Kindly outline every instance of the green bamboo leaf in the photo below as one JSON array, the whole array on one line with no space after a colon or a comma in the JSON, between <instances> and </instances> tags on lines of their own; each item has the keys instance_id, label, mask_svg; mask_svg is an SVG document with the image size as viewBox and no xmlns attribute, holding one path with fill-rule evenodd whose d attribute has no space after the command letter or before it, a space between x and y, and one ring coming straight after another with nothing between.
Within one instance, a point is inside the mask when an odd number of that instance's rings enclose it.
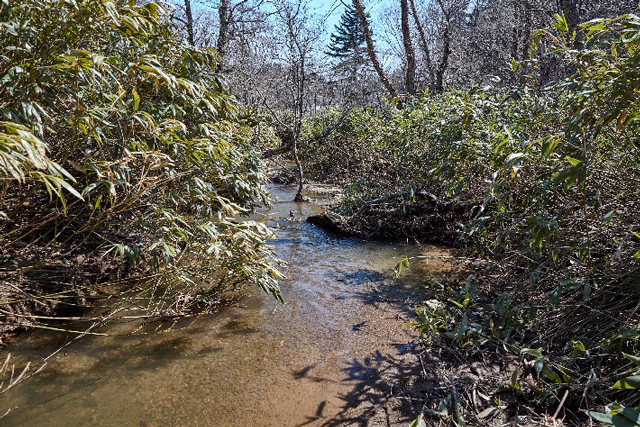
<instances>
[{"instance_id":1,"label":"green bamboo leaf","mask_svg":"<svg viewBox=\"0 0 640 427\"><path fill-rule=\"evenodd\" d=\"M492 416L497 412L499 411L499 408L495 407L491 407L484 410L477 415L478 418L481 419L488 418Z\"/></svg>"},{"instance_id":2,"label":"green bamboo leaf","mask_svg":"<svg viewBox=\"0 0 640 427\"><path fill-rule=\"evenodd\" d=\"M138 110L140 102L140 97L135 87L132 90L132 94L134 99L133 110L134 112Z\"/></svg>"},{"instance_id":3,"label":"green bamboo leaf","mask_svg":"<svg viewBox=\"0 0 640 427\"><path fill-rule=\"evenodd\" d=\"M586 414L593 419L599 422L601 422L607 424L612 424L613 420L613 419L612 415L606 414L590 411L585 411Z\"/></svg>"},{"instance_id":4,"label":"green bamboo leaf","mask_svg":"<svg viewBox=\"0 0 640 427\"><path fill-rule=\"evenodd\" d=\"M542 374L555 383L559 384L563 383L562 379L561 378L555 371L550 368L545 364L542 369Z\"/></svg>"},{"instance_id":5,"label":"green bamboo leaf","mask_svg":"<svg viewBox=\"0 0 640 427\"><path fill-rule=\"evenodd\" d=\"M89 193L93 190L103 184L101 183L103 182L94 182L90 184L83 189L82 194L83 196Z\"/></svg>"},{"instance_id":6,"label":"green bamboo leaf","mask_svg":"<svg viewBox=\"0 0 640 427\"><path fill-rule=\"evenodd\" d=\"M83 196L74 188L62 178L55 176L49 176L49 179L55 182L58 187L59 188L63 188L80 200L84 200Z\"/></svg>"},{"instance_id":7,"label":"green bamboo leaf","mask_svg":"<svg viewBox=\"0 0 640 427\"><path fill-rule=\"evenodd\" d=\"M125 15L121 17L122 20L125 25L131 29L135 31L139 31L139 25L137 21L133 18Z\"/></svg>"},{"instance_id":8,"label":"green bamboo leaf","mask_svg":"<svg viewBox=\"0 0 640 427\"><path fill-rule=\"evenodd\" d=\"M630 420L636 425L640 425L640 412L632 408L625 408L621 411L621 415L622 415Z\"/></svg>"},{"instance_id":9,"label":"green bamboo leaf","mask_svg":"<svg viewBox=\"0 0 640 427\"><path fill-rule=\"evenodd\" d=\"M631 376L618 380L613 386L613 388L620 389L636 389L640 388L640 375Z\"/></svg>"},{"instance_id":10,"label":"green bamboo leaf","mask_svg":"<svg viewBox=\"0 0 640 427\"><path fill-rule=\"evenodd\" d=\"M625 353L623 353L624 357L625 357L635 364L635 365L640 366L640 357L632 355Z\"/></svg>"},{"instance_id":11,"label":"green bamboo leaf","mask_svg":"<svg viewBox=\"0 0 640 427\"><path fill-rule=\"evenodd\" d=\"M556 22L551 24L553 27L557 29L562 33L564 34L568 33L569 29L569 27L566 19L564 15L556 14Z\"/></svg>"},{"instance_id":12,"label":"green bamboo leaf","mask_svg":"<svg viewBox=\"0 0 640 427\"><path fill-rule=\"evenodd\" d=\"M566 160L574 166L577 167L583 167L584 165L584 163L580 160L573 158L569 156L566 156Z\"/></svg>"},{"instance_id":13,"label":"green bamboo leaf","mask_svg":"<svg viewBox=\"0 0 640 427\"><path fill-rule=\"evenodd\" d=\"M423 418L421 413L410 425L409 427L427 427L426 423Z\"/></svg>"},{"instance_id":14,"label":"green bamboo leaf","mask_svg":"<svg viewBox=\"0 0 640 427\"><path fill-rule=\"evenodd\" d=\"M507 165L508 164L512 164L514 161L523 157L525 157L525 153L520 152L518 153L514 153L508 156L506 160Z\"/></svg>"},{"instance_id":15,"label":"green bamboo leaf","mask_svg":"<svg viewBox=\"0 0 640 427\"><path fill-rule=\"evenodd\" d=\"M554 152L560 140L558 137L552 137L545 141L542 146L544 155L547 156Z\"/></svg>"},{"instance_id":16,"label":"green bamboo leaf","mask_svg":"<svg viewBox=\"0 0 640 427\"><path fill-rule=\"evenodd\" d=\"M614 209L603 216L600 220L602 222L608 222L611 218L615 212Z\"/></svg>"},{"instance_id":17,"label":"green bamboo leaf","mask_svg":"<svg viewBox=\"0 0 640 427\"><path fill-rule=\"evenodd\" d=\"M615 427L639 427L639 424L630 420L630 419L625 416L617 414L612 416L611 424Z\"/></svg>"}]
</instances>

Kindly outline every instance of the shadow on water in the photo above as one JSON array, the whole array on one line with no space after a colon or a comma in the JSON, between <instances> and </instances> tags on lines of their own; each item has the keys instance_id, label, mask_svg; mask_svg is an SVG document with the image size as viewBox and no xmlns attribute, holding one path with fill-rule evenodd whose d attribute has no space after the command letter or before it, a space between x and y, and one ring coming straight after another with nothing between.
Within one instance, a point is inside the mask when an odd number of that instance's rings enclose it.
<instances>
[{"instance_id":1,"label":"shadow on water","mask_svg":"<svg viewBox=\"0 0 640 427\"><path fill-rule=\"evenodd\" d=\"M322 401L313 415L306 417L306 421L296 425L299 427L312 424L327 427L354 425L364 427L377 424L371 424L372 420L380 416L380 411L385 409L390 400L397 400L394 411L401 413L399 421L409 423L421 409L421 402L407 397L406 391L401 389L405 382L420 375L420 366L377 351L361 360L353 360L342 369L344 376L342 381L355 384L350 391L339 396L342 404L337 414L326 415L322 413L326 403Z\"/></svg>"},{"instance_id":2,"label":"shadow on water","mask_svg":"<svg viewBox=\"0 0 640 427\"><path fill-rule=\"evenodd\" d=\"M335 279L344 283L352 289L349 298L358 300L359 304L370 307L375 310L380 308L381 304L391 308L398 313L407 316L413 315L413 306L420 301L420 295L414 282L404 279L394 279L390 272L384 273L369 269L360 269L354 272L341 273L335 274Z\"/></svg>"},{"instance_id":3,"label":"shadow on water","mask_svg":"<svg viewBox=\"0 0 640 427\"><path fill-rule=\"evenodd\" d=\"M271 242L278 257L289 262L282 288L287 303L282 305L261 294L247 298L241 307L222 308L217 314L175 323L149 325L131 336L86 337L69 347L68 355L60 355L45 371L6 395L0 410L13 409L5 421L12 426L125 425L205 425L228 426L243 424L285 427L297 425L388 425L384 419L378 424L381 409L393 404L402 420L413 419L422 406L420 393L411 391L409 383L424 384L424 375L415 355L414 330L403 324L412 318L412 306L421 299L416 285L421 269L398 280L392 277L393 267L400 257L428 253L444 253L443 249L387 242L365 242L328 234L301 219L319 210L318 206L279 201L260 219L274 229L278 237ZM26 334L19 347L25 360L34 360L56 350L65 339L64 334ZM110 332L123 335L137 327L132 325L109 325ZM289 197L289 189L278 188L274 193L282 199ZM439 385L435 372L429 381Z\"/></svg>"},{"instance_id":4,"label":"shadow on water","mask_svg":"<svg viewBox=\"0 0 640 427\"><path fill-rule=\"evenodd\" d=\"M315 383L335 383L338 381L322 376L316 375L312 372L317 366L317 364L312 364L302 369L293 371L292 376L294 380L307 380L311 381Z\"/></svg>"},{"instance_id":5,"label":"shadow on water","mask_svg":"<svg viewBox=\"0 0 640 427\"><path fill-rule=\"evenodd\" d=\"M221 346L207 346L195 351L203 333L207 330L206 318L211 316L204 316L197 325L187 320L156 325L160 332L149 332L137 335L105 337L86 337L62 355L64 359L73 360L72 365L61 368L54 364L30 380L28 389L30 398L35 402L50 402L64 397L68 394L78 394L84 388L91 388L106 378L128 375L134 376L152 373L166 369L177 363L189 363L195 355L215 355L226 350ZM229 316L226 322L222 322L215 334L209 335L216 340L231 341L258 333L258 329L246 325L241 319L240 313ZM42 352L46 348L50 348L52 352L60 343L60 337L48 339L36 350ZM64 375L67 369L75 370L75 365L82 370L72 375ZM53 396L50 390L53 384L57 389Z\"/></svg>"},{"instance_id":6,"label":"shadow on water","mask_svg":"<svg viewBox=\"0 0 640 427\"><path fill-rule=\"evenodd\" d=\"M391 344L392 349L385 352L377 350L364 357L346 361L341 368L342 376L339 382L351 385L349 391L338 395L341 403L338 411L331 414L325 413L326 401L320 402L314 414L306 416L306 420L296 426L314 426L333 427L349 425L358 426L405 426L411 423L424 408L437 409L439 405L451 398L452 386L442 369L457 373L455 381L458 392L469 389L477 378L470 373L468 364L446 352L432 350L426 353L423 345L413 336L408 340ZM414 317L413 307L420 302L421 294L417 285L421 282L420 269L402 279L393 278L392 274L371 269L360 269L350 272L331 271L326 276L343 284L351 290L344 298L357 301L359 305L393 314L397 318L409 323ZM315 381L330 381L313 375L314 364L294 373L294 378L299 380L305 378ZM356 333L366 331L370 321L364 317L362 322L352 324L352 331Z\"/></svg>"},{"instance_id":7,"label":"shadow on water","mask_svg":"<svg viewBox=\"0 0 640 427\"><path fill-rule=\"evenodd\" d=\"M323 413L326 402L321 402L314 414L306 417L306 421L296 425L299 427L310 425L326 427L351 426L407 426L425 409L438 409L443 403L451 407L452 385L443 372L443 366L451 372L457 372L455 382L457 394L461 396L466 395L478 378L469 372L467 364L452 357L433 357L433 351L428 353L415 342L409 345L399 346L397 355L387 354L377 351L361 359L354 359L341 370L345 374L341 381L353 384L352 388L346 393L340 394L339 398L342 402L339 411L335 414L328 415ZM446 423L440 424L437 416L430 419L427 414L427 425L447 425Z\"/></svg>"},{"instance_id":8,"label":"shadow on water","mask_svg":"<svg viewBox=\"0 0 640 427\"><path fill-rule=\"evenodd\" d=\"M333 420L326 421L322 425L327 427L345 425L349 424L363 426L369 425L369 421L377 415L379 410L393 397L392 390L393 386L402 387L403 382L417 374L415 365L388 355L384 355L378 351L361 360L355 360L342 370L346 373L345 381L352 381L357 384L349 393L339 396L344 403L341 410ZM421 408L409 399L399 399L400 407L400 412L407 422L416 416Z\"/></svg>"}]
</instances>

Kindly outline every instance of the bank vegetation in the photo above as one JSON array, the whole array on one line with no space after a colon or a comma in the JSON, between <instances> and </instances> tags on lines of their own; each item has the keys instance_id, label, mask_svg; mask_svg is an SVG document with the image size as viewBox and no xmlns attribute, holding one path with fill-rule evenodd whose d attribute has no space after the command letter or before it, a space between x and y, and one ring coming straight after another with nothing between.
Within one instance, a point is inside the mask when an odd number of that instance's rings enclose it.
<instances>
[{"instance_id":1,"label":"bank vegetation","mask_svg":"<svg viewBox=\"0 0 640 427\"><path fill-rule=\"evenodd\" d=\"M244 283L253 283L280 298L272 255L264 243L271 234L264 225L242 219L242 215L267 202L264 167L254 148L256 119L233 99L216 69L217 57L212 49L193 48L180 38L167 10L159 4L101 0L69 1L40 0L28 1L10 0L0 3L0 185L0 317L2 333L25 327L69 329L54 318L73 321L89 319L96 325L120 315L148 318L169 318L214 308L227 293L237 291ZM86 315L90 306L95 314Z\"/></svg>"},{"instance_id":2,"label":"bank vegetation","mask_svg":"<svg viewBox=\"0 0 640 427\"><path fill-rule=\"evenodd\" d=\"M522 414L527 405L536 413L560 416L571 425L596 421L616 425L638 425L640 398L640 214L640 115L639 76L640 19L632 14L612 19L597 19L580 25L581 44L560 14L552 27L534 32L530 60L511 62L514 75L528 69L512 87L477 86L469 90L416 96L402 106L391 105L383 109L362 108L356 111L323 143L303 148L302 157L308 176L344 184L346 197L330 225L364 238L406 237L418 241L445 241L457 245L467 259L475 259L457 274L424 279L425 303L416 307L417 327L427 348L441 344L466 360L509 360L507 377L483 379L495 403L478 409L468 396L466 412L454 412L451 399L444 413L438 402L425 403L424 415L431 423L438 419L479 425ZM550 84L540 85L535 76L541 61L552 62L565 73ZM313 135L342 113L336 110L308 120L306 130ZM411 260L403 260L397 269L411 265Z\"/></svg>"}]
</instances>

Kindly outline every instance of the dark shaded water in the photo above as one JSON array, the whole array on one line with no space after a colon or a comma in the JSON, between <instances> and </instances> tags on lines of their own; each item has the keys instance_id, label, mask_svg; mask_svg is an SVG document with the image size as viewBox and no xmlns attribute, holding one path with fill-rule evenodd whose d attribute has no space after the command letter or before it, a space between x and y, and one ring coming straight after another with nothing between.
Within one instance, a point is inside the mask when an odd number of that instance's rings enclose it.
<instances>
[{"instance_id":1,"label":"dark shaded water","mask_svg":"<svg viewBox=\"0 0 640 427\"><path fill-rule=\"evenodd\" d=\"M416 294L412 284L428 266L413 265L411 275L403 281L391 280L390 273L401 255L435 254L447 255L443 249L374 242L363 242L331 235L301 220L321 209L313 203L292 203L295 188L274 187L275 207L262 218L278 232L273 243L278 257L288 262L287 278L281 285L287 304L282 305L257 292L237 307L224 308L218 313L179 323L167 331L147 335L86 337L74 343L40 374L0 396L0 415L10 411L0 422L4 426L232 426L252 424L263 426L331 425L348 403L348 394L362 379L355 362L378 350L397 351L412 343L413 331L396 319L410 312L409 296ZM11 352L17 360L39 360L58 348L65 335L34 332L20 336L17 343L2 353ZM369 317L381 302L392 305L396 318L380 318L375 331L368 327ZM133 324L109 325L109 332L124 334L134 328Z\"/></svg>"}]
</instances>

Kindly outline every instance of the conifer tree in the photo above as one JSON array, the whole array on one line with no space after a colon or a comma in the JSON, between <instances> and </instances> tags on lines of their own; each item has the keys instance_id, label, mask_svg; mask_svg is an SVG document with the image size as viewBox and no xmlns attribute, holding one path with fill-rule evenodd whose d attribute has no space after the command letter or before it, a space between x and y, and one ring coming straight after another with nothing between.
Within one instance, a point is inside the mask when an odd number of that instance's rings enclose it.
<instances>
[{"instance_id":1,"label":"conifer tree","mask_svg":"<svg viewBox=\"0 0 640 427\"><path fill-rule=\"evenodd\" d=\"M365 51L365 39L361 24L355 12L350 9L346 9L342 15L340 23L335 26L335 30L331 35L331 40L327 54L330 56L341 60L337 67L346 71L348 70L350 74L355 75L360 67L366 62Z\"/></svg>"}]
</instances>

